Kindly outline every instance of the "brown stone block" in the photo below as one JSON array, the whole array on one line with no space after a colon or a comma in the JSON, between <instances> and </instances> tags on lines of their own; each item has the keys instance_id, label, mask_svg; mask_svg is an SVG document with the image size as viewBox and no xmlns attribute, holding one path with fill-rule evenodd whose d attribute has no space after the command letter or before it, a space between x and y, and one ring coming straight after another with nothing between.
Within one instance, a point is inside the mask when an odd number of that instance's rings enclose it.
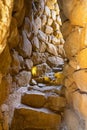
<instances>
[{"instance_id":1,"label":"brown stone block","mask_svg":"<svg viewBox=\"0 0 87 130\"><path fill-rule=\"evenodd\" d=\"M78 88L82 91L86 91L87 93L87 70L85 69L86 70L81 70L77 71L74 73L73 74L73 78Z\"/></svg>"},{"instance_id":2,"label":"brown stone block","mask_svg":"<svg viewBox=\"0 0 87 130\"><path fill-rule=\"evenodd\" d=\"M64 107L65 109L66 103L66 99L65 98L58 95L50 95L52 96L48 96L47 100L48 106L48 108L54 111L63 111Z\"/></svg>"},{"instance_id":3,"label":"brown stone block","mask_svg":"<svg viewBox=\"0 0 87 130\"><path fill-rule=\"evenodd\" d=\"M75 92L74 94L73 92L73 106L76 111L81 114L83 115L81 116L87 117L87 109L86 111L87 107L87 95L85 93L83 94L79 92Z\"/></svg>"},{"instance_id":4,"label":"brown stone block","mask_svg":"<svg viewBox=\"0 0 87 130\"><path fill-rule=\"evenodd\" d=\"M26 105L37 108L43 107L44 106L46 102L46 98L44 93L37 91L31 91L24 93L24 95L22 97L21 102Z\"/></svg>"},{"instance_id":5,"label":"brown stone block","mask_svg":"<svg viewBox=\"0 0 87 130\"><path fill-rule=\"evenodd\" d=\"M80 51L76 57L77 62L80 68L87 68L87 48L85 49L84 49L81 51Z\"/></svg>"},{"instance_id":6,"label":"brown stone block","mask_svg":"<svg viewBox=\"0 0 87 130\"><path fill-rule=\"evenodd\" d=\"M17 130L21 129L20 130L24 129L33 128L37 128L38 130L41 129L58 128L58 127L61 122L61 116L50 111L44 108L42 109L37 109L29 107L22 105L15 109L14 118L12 124L11 130Z\"/></svg>"},{"instance_id":7,"label":"brown stone block","mask_svg":"<svg viewBox=\"0 0 87 130\"><path fill-rule=\"evenodd\" d=\"M75 25L84 26L87 22L87 12L86 14L87 10L87 1L85 0L80 1L76 0L72 1L74 0L63 0L63 7L64 13L67 17L68 18L70 19L71 23L71 24Z\"/></svg>"},{"instance_id":8,"label":"brown stone block","mask_svg":"<svg viewBox=\"0 0 87 130\"><path fill-rule=\"evenodd\" d=\"M70 59L74 56L81 50L87 46L87 39L86 41L87 37L87 32L86 34L87 30L87 27L86 26L83 28L81 28L77 27L72 29L74 30L70 32L69 30L69 34L66 30L66 34L64 34L66 38L67 37L66 41L64 45L65 53L66 51L66 56ZM67 28L65 29L67 30Z\"/></svg>"}]
</instances>

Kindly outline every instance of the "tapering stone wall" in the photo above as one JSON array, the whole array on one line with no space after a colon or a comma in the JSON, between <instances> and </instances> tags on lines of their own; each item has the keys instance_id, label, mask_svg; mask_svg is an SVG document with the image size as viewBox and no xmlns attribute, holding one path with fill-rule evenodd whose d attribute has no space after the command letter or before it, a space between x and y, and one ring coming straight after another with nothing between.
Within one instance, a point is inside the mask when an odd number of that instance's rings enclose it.
<instances>
[{"instance_id":1,"label":"tapering stone wall","mask_svg":"<svg viewBox=\"0 0 87 130\"><path fill-rule=\"evenodd\" d=\"M64 14L61 16L65 16L64 15L66 16L61 18L63 18L63 22L62 31L65 41L64 47L67 59L67 61L65 64L64 70L65 78L66 95L67 103L67 107L65 111L65 124L66 124L65 128L68 130L87 130L87 90L87 0L64 0L59 2L62 4L61 9Z\"/></svg>"}]
</instances>

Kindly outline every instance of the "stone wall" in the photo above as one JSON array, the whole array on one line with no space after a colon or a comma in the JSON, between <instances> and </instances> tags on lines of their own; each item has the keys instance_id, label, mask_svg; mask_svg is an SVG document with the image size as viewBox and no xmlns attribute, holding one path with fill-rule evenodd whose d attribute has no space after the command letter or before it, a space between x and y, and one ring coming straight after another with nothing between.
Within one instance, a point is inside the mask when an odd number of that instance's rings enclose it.
<instances>
[{"instance_id":1,"label":"stone wall","mask_svg":"<svg viewBox=\"0 0 87 130\"><path fill-rule=\"evenodd\" d=\"M66 53L67 61L65 64L64 70L65 78L66 95L67 103L67 107L65 111L65 124L66 124L65 128L68 130L87 130L87 110L86 112L87 104L87 12L87 1L85 0L80 1L76 0L62 0L64 1L60 1L61 6L62 4L61 9L62 13L64 13L62 16L66 15L63 18L63 22L62 31L65 41L64 48Z\"/></svg>"}]
</instances>

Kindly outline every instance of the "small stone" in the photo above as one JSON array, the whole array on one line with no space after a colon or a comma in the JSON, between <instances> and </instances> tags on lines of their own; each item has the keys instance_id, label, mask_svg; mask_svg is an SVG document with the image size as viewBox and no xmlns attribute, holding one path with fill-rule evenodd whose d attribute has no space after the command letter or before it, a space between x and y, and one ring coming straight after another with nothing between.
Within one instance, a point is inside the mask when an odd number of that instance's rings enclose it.
<instances>
[{"instance_id":1,"label":"small stone","mask_svg":"<svg viewBox=\"0 0 87 130\"><path fill-rule=\"evenodd\" d=\"M53 22L53 19L52 18L48 18L47 25L51 26Z\"/></svg>"},{"instance_id":2,"label":"small stone","mask_svg":"<svg viewBox=\"0 0 87 130\"><path fill-rule=\"evenodd\" d=\"M25 31L28 37L29 33L30 31L31 33L32 27L31 22L29 18L27 17L25 17L24 28Z\"/></svg>"},{"instance_id":3,"label":"small stone","mask_svg":"<svg viewBox=\"0 0 87 130\"><path fill-rule=\"evenodd\" d=\"M52 35L48 35L48 42L51 43L52 41Z\"/></svg>"},{"instance_id":4,"label":"small stone","mask_svg":"<svg viewBox=\"0 0 87 130\"><path fill-rule=\"evenodd\" d=\"M59 25L62 25L61 19L59 15L55 18L57 18L57 21Z\"/></svg>"},{"instance_id":5,"label":"small stone","mask_svg":"<svg viewBox=\"0 0 87 130\"><path fill-rule=\"evenodd\" d=\"M52 18L55 22L56 18L56 11L52 10L51 12L52 14Z\"/></svg>"},{"instance_id":6,"label":"small stone","mask_svg":"<svg viewBox=\"0 0 87 130\"><path fill-rule=\"evenodd\" d=\"M53 28L47 25L46 26L45 33L48 34L52 34L53 32Z\"/></svg>"},{"instance_id":7,"label":"small stone","mask_svg":"<svg viewBox=\"0 0 87 130\"><path fill-rule=\"evenodd\" d=\"M43 27L46 23L47 21L47 16L46 15L42 15L42 20L41 18L42 21L41 22Z\"/></svg>"},{"instance_id":8,"label":"small stone","mask_svg":"<svg viewBox=\"0 0 87 130\"><path fill-rule=\"evenodd\" d=\"M22 71L17 75L16 75L15 79L19 87L28 85L31 79L31 72L27 71Z\"/></svg>"},{"instance_id":9,"label":"small stone","mask_svg":"<svg viewBox=\"0 0 87 130\"><path fill-rule=\"evenodd\" d=\"M33 63L31 59L26 59L25 61L25 65L28 70L31 70L33 66Z\"/></svg>"},{"instance_id":10,"label":"small stone","mask_svg":"<svg viewBox=\"0 0 87 130\"><path fill-rule=\"evenodd\" d=\"M32 34L33 32L36 36L38 33L38 29L34 21L32 21L32 31L33 29Z\"/></svg>"},{"instance_id":11,"label":"small stone","mask_svg":"<svg viewBox=\"0 0 87 130\"><path fill-rule=\"evenodd\" d=\"M46 62L46 58L47 58L45 54L46 53L33 52L31 59L32 59L34 65L40 64Z\"/></svg>"},{"instance_id":12,"label":"small stone","mask_svg":"<svg viewBox=\"0 0 87 130\"><path fill-rule=\"evenodd\" d=\"M45 52L47 47L45 43L43 42L41 42L40 45L40 52L43 53Z\"/></svg>"},{"instance_id":13,"label":"small stone","mask_svg":"<svg viewBox=\"0 0 87 130\"><path fill-rule=\"evenodd\" d=\"M19 46L20 49L19 50L20 55L21 55L25 58L26 57L30 57L32 53L32 47L31 43L28 39L25 31L22 31L23 41Z\"/></svg>"},{"instance_id":14,"label":"small stone","mask_svg":"<svg viewBox=\"0 0 87 130\"><path fill-rule=\"evenodd\" d=\"M59 25L55 20L52 25L52 26L54 30L55 31L60 30L60 26Z\"/></svg>"},{"instance_id":15,"label":"small stone","mask_svg":"<svg viewBox=\"0 0 87 130\"><path fill-rule=\"evenodd\" d=\"M37 29L41 29L41 21L40 17L37 17L35 20L35 22Z\"/></svg>"},{"instance_id":16,"label":"small stone","mask_svg":"<svg viewBox=\"0 0 87 130\"><path fill-rule=\"evenodd\" d=\"M40 30L38 32L38 37L41 41L46 42L48 41L48 38L46 34Z\"/></svg>"},{"instance_id":17,"label":"small stone","mask_svg":"<svg viewBox=\"0 0 87 130\"><path fill-rule=\"evenodd\" d=\"M37 51L38 50L40 45L39 46L39 41L37 37L35 36L32 41L32 46L34 51Z\"/></svg>"},{"instance_id":18,"label":"small stone","mask_svg":"<svg viewBox=\"0 0 87 130\"><path fill-rule=\"evenodd\" d=\"M45 87L45 84L41 83L38 83L38 85L40 88Z\"/></svg>"},{"instance_id":19,"label":"small stone","mask_svg":"<svg viewBox=\"0 0 87 130\"><path fill-rule=\"evenodd\" d=\"M59 45L60 43L60 39L56 38L58 37L52 36L52 43L55 45Z\"/></svg>"},{"instance_id":20,"label":"small stone","mask_svg":"<svg viewBox=\"0 0 87 130\"><path fill-rule=\"evenodd\" d=\"M49 7L47 6L45 6L45 14L49 17L51 17L51 13Z\"/></svg>"},{"instance_id":21,"label":"small stone","mask_svg":"<svg viewBox=\"0 0 87 130\"><path fill-rule=\"evenodd\" d=\"M37 85L37 83L33 78L30 83L30 85Z\"/></svg>"},{"instance_id":22,"label":"small stone","mask_svg":"<svg viewBox=\"0 0 87 130\"><path fill-rule=\"evenodd\" d=\"M41 63L43 64L40 64L36 66L37 70L36 69L36 74L37 78L39 76L41 76L48 72L51 72L53 70L45 63Z\"/></svg>"},{"instance_id":23,"label":"small stone","mask_svg":"<svg viewBox=\"0 0 87 130\"><path fill-rule=\"evenodd\" d=\"M62 44L61 44L59 45L58 46L58 52L62 57L66 57L64 48Z\"/></svg>"},{"instance_id":24,"label":"small stone","mask_svg":"<svg viewBox=\"0 0 87 130\"><path fill-rule=\"evenodd\" d=\"M55 7L54 7L57 15L59 15L60 10L59 9L58 3L55 3Z\"/></svg>"},{"instance_id":25,"label":"small stone","mask_svg":"<svg viewBox=\"0 0 87 130\"><path fill-rule=\"evenodd\" d=\"M57 47L50 43L48 43L47 46L48 46L47 49L48 52L56 56L58 56Z\"/></svg>"},{"instance_id":26,"label":"small stone","mask_svg":"<svg viewBox=\"0 0 87 130\"><path fill-rule=\"evenodd\" d=\"M17 51L14 50L12 54L12 59L11 72L13 75L14 73L17 74L18 73L21 67L20 66L19 56Z\"/></svg>"},{"instance_id":27,"label":"small stone","mask_svg":"<svg viewBox=\"0 0 87 130\"><path fill-rule=\"evenodd\" d=\"M49 65L49 66L54 67L56 67L64 64L64 60L60 57L52 56L53 57L48 57L47 62Z\"/></svg>"}]
</instances>

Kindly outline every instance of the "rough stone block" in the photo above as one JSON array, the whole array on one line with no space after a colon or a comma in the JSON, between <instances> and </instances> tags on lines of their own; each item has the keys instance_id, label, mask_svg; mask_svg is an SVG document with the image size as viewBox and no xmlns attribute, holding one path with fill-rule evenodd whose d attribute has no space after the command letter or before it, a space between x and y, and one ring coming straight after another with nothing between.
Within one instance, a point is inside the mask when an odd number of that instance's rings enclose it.
<instances>
[{"instance_id":1,"label":"rough stone block","mask_svg":"<svg viewBox=\"0 0 87 130\"><path fill-rule=\"evenodd\" d=\"M13 120L11 129L13 130L17 130L21 129L20 130L24 129L33 128L37 128L39 129L37 130L42 129L54 128L54 129L58 127L61 122L61 118L60 115L54 113L46 109L38 109L32 108L22 105L15 109L14 115L14 119Z\"/></svg>"},{"instance_id":2,"label":"rough stone block","mask_svg":"<svg viewBox=\"0 0 87 130\"><path fill-rule=\"evenodd\" d=\"M46 102L46 99L45 94L38 91L31 91L24 93L24 95L22 97L21 101L22 103L31 107L39 108L44 106Z\"/></svg>"}]
</instances>

